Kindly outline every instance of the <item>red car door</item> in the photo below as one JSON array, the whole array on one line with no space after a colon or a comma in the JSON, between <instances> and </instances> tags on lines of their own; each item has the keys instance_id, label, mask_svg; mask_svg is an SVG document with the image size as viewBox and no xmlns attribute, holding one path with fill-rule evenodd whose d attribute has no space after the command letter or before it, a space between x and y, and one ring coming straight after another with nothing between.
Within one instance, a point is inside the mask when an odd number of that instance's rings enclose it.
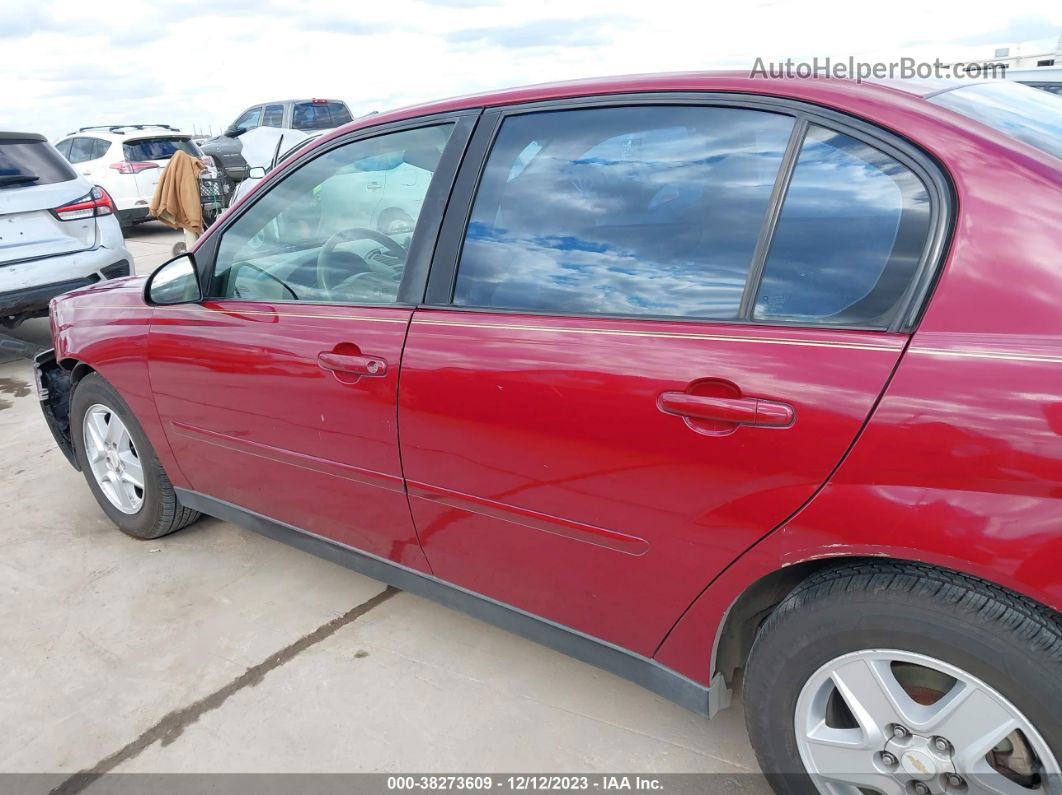
<instances>
[{"instance_id":1,"label":"red car door","mask_svg":"<svg viewBox=\"0 0 1062 795\"><path fill-rule=\"evenodd\" d=\"M160 415L178 464L194 490L310 532L422 570L427 567L409 515L397 446L396 397L402 347L412 311L404 291L423 292L423 276L437 231L438 213L421 213L422 206L441 206L455 169L440 162L456 162L472 118L372 132L310 152L196 252L197 267L210 270L204 303L157 309L150 334L150 376ZM366 181L383 182L388 171L414 167L427 176L413 189L378 194L364 191Z\"/></svg>"},{"instance_id":2,"label":"red car door","mask_svg":"<svg viewBox=\"0 0 1062 795\"><path fill-rule=\"evenodd\" d=\"M502 114L469 211L446 220L429 285L429 307L416 311L407 337L399 399L403 462L416 526L435 575L644 655L651 655L677 617L730 561L800 508L829 476L861 428L903 351L902 314L934 235L933 197L916 164L865 133L794 117L788 108L741 107L739 102L688 104L672 104L549 110L516 109Z\"/></svg>"}]
</instances>

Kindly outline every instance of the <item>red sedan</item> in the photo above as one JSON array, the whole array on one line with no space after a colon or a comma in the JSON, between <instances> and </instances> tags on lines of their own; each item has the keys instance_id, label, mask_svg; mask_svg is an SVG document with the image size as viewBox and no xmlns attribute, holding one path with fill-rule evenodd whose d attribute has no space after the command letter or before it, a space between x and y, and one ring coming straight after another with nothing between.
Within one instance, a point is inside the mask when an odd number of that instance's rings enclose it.
<instances>
[{"instance_id":1,"label":"red sedan","mask_svg":"<svg viewBox=\"0 0 1062 795\"><path fill-rule=\"evenodd\" d=\"M742 679L748 727L762 767L780 791L895 794L1059 792L1062 775L1062 99L1011 83L865 85L831 79L765 80L727 74L688 74L573 82L446 101L357 120L295 153L207 232L193 253L167 262L148 279L130 278L63 295L52 303L54 350L37 359L42 406L57 440L109 516L130 536L156 539L205 514L230 520L559 648L711 717Z\"/></svg>"}]
</instances>

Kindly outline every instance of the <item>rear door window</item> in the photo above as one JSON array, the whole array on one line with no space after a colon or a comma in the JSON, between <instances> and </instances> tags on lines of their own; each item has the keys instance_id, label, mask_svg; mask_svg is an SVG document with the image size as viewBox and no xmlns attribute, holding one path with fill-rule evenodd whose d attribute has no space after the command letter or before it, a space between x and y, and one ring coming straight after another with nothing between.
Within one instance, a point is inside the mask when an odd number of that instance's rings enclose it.
<instances>
[{"instance_id":1,"label":"rear door window","mask_svg":"<svg viewBox=\"0 0 1062 795\"><path fill-rule=\"evenodd\" d=\"M105 156L110 147L110 142L103 139L95 139L92 152L92 159L99 159Z\"/></svg>"},{"instance_id":2,"label":"rear door window","mask_svg":"<svg viewBox=\"0 0 1062 795\"><path fill-rule=\"evenodd\" d=\"M524 114L506 119L491 152L475 202L458 268L454 304L557 314L606 314L734 319L738 316L746 280L793 124L791 116L746 109L696 106L636 106Z\"/></svg>"},{"instance_id":3,"label":"rear door window","mask_svg":"<svg viewBox=\"0 0 1062 795\"><path fill-rule=\"evenodd\" d=\"M178 151L183 151L193 157L199 157L196 145L187 138L175 137L170 136L138 140L123 144L125 159L130 162L156 160L168 160Z\"/></svg>"},{"instance_id":4,"label":"rear door window","mask_svg":"<svg viewBox=\"0 0 1062 795\"><path fill-rule=\"evenodd\" d=\"M76 178L76 174L67 161L52 147L45 141L32 139L0 138L0 189L65 182Z\"/></svg>"},{"instance_id":5,"label":"rear door window","mask_svg":"<svg viewBox=\"0 0 1062 795\"><path fill-rule=\"evenodd\" d=\"M261 126L278 128L283 127L284 107L282 104L265 105Z\"/></svg>"},{"instance_id":6,"label":"rear door window","mask_svg":"<svg viewBox=\"0 0 1062 795\"><path fill-rule=\"evenodd\" d=\"M771 243L752 319L806 324L887 327L921 263L921 255L930 230L930 197L923 183L910 169L877 149L844 134L812 125L804 140Z\"/></svg>"},{"instance_id":7,"label":"rear door window","mask_svg":"<svg viewBox=\"0 0 1062 795\"><path fill-rule=\"evenodd\" d=\"M87 161L93 159L93 151L94 139L83 137L77 137L72 140L70 154L68 158L70 162L75 164Z\"/></svg>"}]
</instances>

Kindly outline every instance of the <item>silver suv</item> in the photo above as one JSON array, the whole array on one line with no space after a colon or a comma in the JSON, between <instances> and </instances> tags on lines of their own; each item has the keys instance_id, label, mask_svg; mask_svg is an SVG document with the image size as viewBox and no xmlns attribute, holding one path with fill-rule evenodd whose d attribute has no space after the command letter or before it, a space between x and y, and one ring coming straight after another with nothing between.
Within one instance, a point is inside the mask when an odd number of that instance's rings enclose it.
<instances>
[{"instance_id":1,"label":"silver suv","mask_svg":"<svg viewBox=\"0 0 1062 795\"><path fill-rule=\"evenodd\" d=\"M50 143L39 134L0 131L0 325L13 328L28 318L47 315L49 300L58 294L104 280L130 275L132 258L126 247L110 194L81 177Z\"/></svg>"},{"instance_id":2,"label":"silver suv","mask_svg":"<svg viewBox=\"0 0 1062 795\"><path fill-rule=\"evenodd\" d=\"M219 168L223 169L231 180L238 182L248 177L248 166L242 155L242 147L238 137L249 130L261 127L271 127L300 130L307 133L332 129L352 121L352 115L346 103L339 100L315 98L280 100L253 105L237 116L236 120L219 136L201 142L200 146L205 154L212 156Z\"/></svg>"}]
</instances>

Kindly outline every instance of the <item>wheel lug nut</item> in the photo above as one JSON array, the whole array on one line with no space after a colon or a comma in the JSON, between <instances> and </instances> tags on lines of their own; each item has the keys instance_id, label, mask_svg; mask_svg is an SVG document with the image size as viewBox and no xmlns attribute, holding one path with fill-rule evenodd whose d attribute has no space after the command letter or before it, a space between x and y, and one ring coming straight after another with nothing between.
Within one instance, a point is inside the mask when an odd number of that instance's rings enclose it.
<instances>
[{"instance_id":1,"label":"wheel lug nut","mask_svg":"<svg viewBox=\"0 0 1062 795\"><path fill-rule=\"evenodd\" d=\"M930 791L929 787L925 783L921 782L916 782L913 787L915 792L918 795L929 795Z\"/></svg>"},{"instance_id":2,"label":"wheel lug nut","mask_svg":"<svg viewBox=\"0 0 1062 795\"><path fill-rule=\"evenodd\" d=\"M943 753L949 753L951 749L951 745L949 741L942 737L936 737L933 742L935 749Z\"/></svg>"},{"instance_id":3,"label":"wheel lug nut","mask_svg":"<svg viewBox=\"0 0 1062 795\"><path fill-rule=\"evenodd\" d=\"M947 781L950 786L956 788L961 787L965 785L964 779L960 776L956 774L949 774L947 777Z\"/></svg>"},{"instance_id":4,"label":"wheel lug nut","mask_svg":"<svg viewBox=\"0 0 1062 795\"><path fill-rule=\"evenodd\" d=\"M894 738L904 738L909 736L909 732L903 725L895 724L892 731Z\"/></svg>"},{"instance_id":5,"label":"wheel lug nut","mask_svg":"<svg viewBox=\"0 0 1062 795\"><path fill-rule=\"evenodd\" d=\"M889 767L893 767L897 765L898 761L894 755L888 752L883 752L881 755L881 760L883 764Z\"/></svg>"}]
</instances>

